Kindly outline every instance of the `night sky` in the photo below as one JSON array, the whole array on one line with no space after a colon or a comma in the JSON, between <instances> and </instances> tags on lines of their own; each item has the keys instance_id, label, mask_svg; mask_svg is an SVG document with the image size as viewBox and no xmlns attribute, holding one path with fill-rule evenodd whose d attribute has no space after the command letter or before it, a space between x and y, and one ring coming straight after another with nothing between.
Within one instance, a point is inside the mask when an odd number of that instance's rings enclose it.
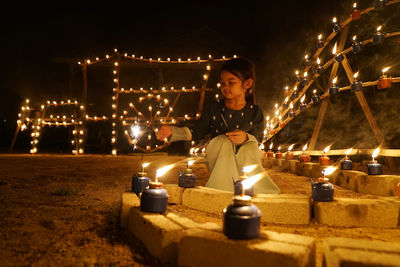
<instances>
[{"instance_id":1,"label":"night sky","mask_svg":"<svg viewBox=\"0 0 400 267\"><path fill-rule=\"evenodd\" d=\"M116 48L123 53L141 55L145 57L197 58L197 56L206 57L210 54L216 57L238 55L248 57L256 63L257 77L257 95L259 102L266 106L280 99L283 86L294 82L292 72L300 66L305 53L315 52L315 38L319 33L330 34L331 30L329 23L333 16L345 19L350 12L353 1L333 1L329 0L309 1L212 1L165 1L160 3L153 1L139 1L132 1L128 4L111 1L103 5L66 2L62 5L45 6L38 4L15 4L11 8L3 10L0 20L1 33L0 38L2 56L0 87L1 92L0 115L2 122L2 146L8 146L11 128L15 127L16 118L21 101L28 96L36 105L48 99L66 99L69 95L80 96L80 85L77 77L72 91L69 83L70 75L70 65L65 62L90 57L103 56ZM361 9L372 5L373 1L359 1Z\"/></svg>"}]
</instances>

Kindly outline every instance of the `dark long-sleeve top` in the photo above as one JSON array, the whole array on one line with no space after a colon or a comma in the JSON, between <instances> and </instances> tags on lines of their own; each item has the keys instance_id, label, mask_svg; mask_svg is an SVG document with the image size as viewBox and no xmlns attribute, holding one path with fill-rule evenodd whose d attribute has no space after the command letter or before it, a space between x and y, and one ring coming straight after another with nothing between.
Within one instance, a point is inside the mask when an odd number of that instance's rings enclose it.
<instances>
[{"instance_id":1,"label":"dark long-sleeve top","mask_svg":"<svg viewBox=\"0 0 400 267\"><path fill-rule=\"evenodd\" d=\"M259 143L262 142L263 134L265 125L263 112L259 106L247 102L245 106L240 110L233 110L226 107L223 100L213 100L204 106L203 112L200 118L193 127L189 127L192 134L192 140L197 141L206 136L204 135L210 134L212 138L216 136L230 132L236 129L239 129L252 135L256 138Z\"/></svg>"}]
</instances>

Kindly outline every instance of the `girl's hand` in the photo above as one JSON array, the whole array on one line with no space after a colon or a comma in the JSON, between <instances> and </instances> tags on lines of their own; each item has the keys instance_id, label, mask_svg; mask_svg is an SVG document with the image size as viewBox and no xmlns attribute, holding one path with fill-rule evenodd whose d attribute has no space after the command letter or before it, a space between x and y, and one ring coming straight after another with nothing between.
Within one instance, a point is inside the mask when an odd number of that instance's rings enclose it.
<instances>
[{"instance_id":1,"label":"girl's hand","mask_svg":"<svg viewBox=\"0 0 400 267\"><path fill-rule=\"evenodd\" d=\"M227 132L226 135L235 145L239 145L244 143L244 142L248 140L248 136L246 132L245 132L241 130L237 129L231 132Z\"/></svg>"},{"instance_id":2,"label":"girl's hand","mask_svg":"<svg viewBox=\"0 0 400 267\"><path fill-rule=\"evenodd\" d=\"M165 138L169 138L172 134L172 131L170 126L162 126L157 133L156 136L158 140L162 140L162 142Z\"/></svg>"}]
</instances>

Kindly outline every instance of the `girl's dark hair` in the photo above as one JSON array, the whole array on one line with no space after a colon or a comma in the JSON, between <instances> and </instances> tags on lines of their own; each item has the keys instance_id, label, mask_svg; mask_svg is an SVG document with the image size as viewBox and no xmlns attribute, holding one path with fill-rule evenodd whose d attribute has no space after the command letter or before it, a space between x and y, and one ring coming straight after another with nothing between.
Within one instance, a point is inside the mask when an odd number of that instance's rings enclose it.
<instances>
[{"instance_id":1,"label":"girl's dark hair","mask_svg":"<svg viewBox=\"0 0 400 267\"><path fill-rule=\"evenodd\" d=\"M246 93L245 97L247 102L255 103L255 96L254 92L255 88L255 67L253 62L246 58L240 57L242 58L234 58L227 61L223 64L220 70L220 72L227 71L231 73L237 77L243 82L249 78L253 79L253 84L246 92Z\"/></svg>"}]
</instances>

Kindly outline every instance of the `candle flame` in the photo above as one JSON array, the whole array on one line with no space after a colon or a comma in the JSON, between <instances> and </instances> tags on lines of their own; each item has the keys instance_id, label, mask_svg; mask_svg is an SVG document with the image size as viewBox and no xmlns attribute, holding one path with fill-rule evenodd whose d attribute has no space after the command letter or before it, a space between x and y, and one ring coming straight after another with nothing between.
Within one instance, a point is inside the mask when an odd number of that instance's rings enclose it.
<instances>
[{"instance_id":1,"label":"candle flame","mask_svg":"<svg viewBox=\"0 0 400 267\"><path fill-rule=\"evenodd\" d=\"M305 99L305 95L303 95L303 96L300 100L301 103L303 103Z\"/></svg>"},{"instance_id":2,"label":"candle flame","mask_svg":"<svg viewBox=\"0 0 400 267\"><path fill-rule=\"evenodd\" d=\"M378 155L380 151L380 147L377 147L374 151L372 155L372 158L376 158Z\"/></svg>"},{"instance_id":3,"label":"candle flame","mask_svg":"<svg viewBox=\"0 0 400 267\"><path fill-rule=\"evenodd\" d=\"M306 143L303 148L303 152L306 151L307 147L308 147L308 143Z\"/></svg>"},{"instance_id":4,"label":"candle flame","mask_svg":"<svg viewBox=\"0 0 400 267\"><path fill-rule=\"evenodd\" d=\"M195 148L194 151L196 154L198 152L199 148Z\"/></svg>"},{"instance_id":5,"label":"candle flame","mask_svg":"<svg viewBox=\"0 0 400 267\"><path fill-rule=\"evenodd\" d=\"M337 44L336 42L332 50L332 54L335 55L337 50Z\"/></svg>"},{"instance_id":6,"label":"candle flame","mask_svg":"<svg viewBox=\"0 0 400 267\"><path fill-rule=\"evenodd\" d=\"M306 72L304 72L303 76L306 78L308 75L308 73Z\"/></svg>"},{"instance_id":7,"label":"candle flame","mask_svg":"<svg viewBox=\"0 0 400 267\"><path fill-rule=\"evenodd\" d=\"M318 40L321 40L322 38L322 34L319 34L318 36Z\"/></svg>"},{"instance_id":8,"label":"candle flame","mask_svg":"<svg viewBox=\"0 0 400 267\"><path fill-rule=\"evenodd\" d=\"M326 147L323 151L325 154L330 150L331 145L330 145Z\"/></svg>"},{"instance_id":9,"label":"candle flame","mask_svg":"<svg viewBox=\"0 0 400 267\"><path fill-rule=\"evenodd\" d=\"M156 178L158 178L162 176L172 168L173 168L175 164L171 164L169 165L168 165L159 169L157 169L156 174Z\"/></svg>"},{"instance_id":10,"label":"candle flame","mask_svg":"<svg viewBox=\"0 0 400 267\"><path fill-rule=\"evenodd\" d=\"M272 149L273 147L273 142L271 142L269 149Z\"/></svg>"},{"instance_id":11,"label":"candle flame","mask_svg":"<svg viewBox=\"0 0 400 267\"><path fill-rule=\"evenodd\" d=\"M284 102L287 103L289 99L289 97L286 97Z\"/></svg>"},{"instance_id":12,"label":"candle flame","mask_svg":"<svg viewBox=\"0 0 400 267\"><path fill-rule=\"evenodd\" d=\"M252 171L258 166L255 164L253 165L246 166L242 168L242 172L247 173Z\"/></svg>"},{"instance_id":13,"label":"candle flame","mask_svg":"<svg viewBox=\"0 0 400 267\"><path fill-rule=\"evenodd\" d=\"M337 80L337 77L335 77L332 82L332 84L336 84Z\"/></svg>"},{"instance_id":14,"label":"candle flame","mask_svg":"<svg viewBox=\"0 0 400 267\"><path fill-rule=\"evenodd\" d=\"M295 144L293 144L288 147L288 151L291 151L293 147Z\"/></svg>"},{"instance_id":15,"label":"candle flame","mask_svg":"<svg viewBox=\"0 0 400 267\"><path fill-rule=\"evenodd\" d=\"M246 179L241 182L242 184L243 189L246 190L250 188L264 176L263 173L259 173Z\"/></svg>"},{"instance_id":16,"label":"candle flame","mask_svg":"<svg viewBox=\"0 0 400 267\"><path fill-rule=\"evenodd\" d=\"M313 91L313 94L316 94L317 92L317 90L315 88Z\"/></svg>"},{"instance_id":17,"label":"candle flame","mask_svg":"<svg viewBox=\"0 0 400 267\"><path fill-rule=\"evenodd\" d=\"M297 71L296 69L295 74L298 75L299 73L298 69Z\"/></svg>"},{"instance_id":18,"label":"candle flame","mask_svg":"<svg viewBox=\"0 0 400 267\"><path fill-rule=\"evenodd\" d=\"M148 167L150 164L151 163L143 163L142 166L144 168Z\"/></svg>"},{"instance_id":19,"label":"candle flame","mask_svg":"<svg viewBox=\"0 0 400 267\"><path fill-rule=\"evenodd\" d=\"M317 63L319 66L321 62L319 56L317 59Z\"/></svg>"},{"instance_id":20,"label":"candle flame","mask_svg":"<svg viewBox=\"0 0 400 267\"><path fill-rule=\"evenodd\" d=\"M359 74L359 71L357 71L353 76L355 80L358 76Z\"/></svg>"},{"instance_id":21,"label":"candle flame","mask_svg":"<svg viewBox=\"0 0 400 267\"><path fill-rule=\"evenodd\" d=\"M189 150L189 154L193 154L194 152L194 148L193 147Z\"/></svg>"},{"instance_id":22,"label":"candle flame","mask_svg":"<svg viewBox=\"0 0 400 267\"><path fill-rule=\"evenodd\" d=\"M337 167L330 166L324 169L323 170L323 174L325 175L329 175L333 173L337 168Z\"/></svg>"},{"instance_id":23,"label":"candle flame","mask_svg":"<svg viewBox=\"0 0 400 267\"><path fill-rule=\"evenodd\" d=\"M306 61L307 60L309 56L308 55L307 53L305 56Z\"/></svg>"},{"instance_id":24,"label":"candle flame","mask_svg":"<svg viewBox=\"0 0 400 267\"><path fill-rule=\"evenodd\" d=\"M275 108L278 109L278 103L275 103Z\"/></svg>"},{"instance_id":25,"label":"candle flame","mask_svg":"<svg viewBox=\"0 0 400 267\"><path fill-rule=\"evenodd\" d=\"M281 147L279 145L278 150L279 152Z\"/></svg>"},{"instance_id":26,"label":"candle flame","mask_svg":"<svg viewBox=\"0 0 400 267\"><path fill-rule=\"evenodd\" d=\"M392 66L387 67L382 69L382 73L384 73L388 71L391 67Z\"/></svg>"},{"instance_id":27,"label":"candle flame","mask_svg":"<svg viewBox=\"0 0 400 267\"><path fill-rule=\"evenodd\" d=\"M378 32L382 29L382 25L381 25L377 27L377 32Z\"/></svg>"},{"instance_id":28,"label":"candle flame","mask_svg":"<svg viewBox=\"0 0 400 267\"><path fill-rule=\"evenodd\" d=\"M195 161L196 160L189 160L187 163L187 165L188 167L192 165Z\"/></svg>"},{"instance_id":29,"label":"candle flame","mask_svg":"<svg viewBox=\"0 0 400 267\"><path fill-rule=\"evenodd\" d=\"M353 41L356 41L357 37L357 35L354 35L352 38Z\"/></svg>"},{"instance_id":30,"label":"candle flame","mask_svg":"<svg viewBox=\"0 0 400 267\"><path fill-rule=\"evenodd\" d=\"M291 101L290 105L290 109L293 109L293 103Z\"/></svg>"},{"instance_id":31,"label":"candle flame","mask_svg":"<svg viewBox=\"0 0 400 267\"><path fill-rule=\"evenodd\" d=\"M351 153L352 149L351 147L350 149L348 149L345 153L345 155L349 155Z\"/></svg>"},{"instance_id":32,"label":"candle flame","mask_svg":"<svg viewBox=\"0 0 400 267\"><path fill-rule=\"evenodd\" d=\"M275 115L278 116L279 114L279 110L276 110Z\"/></svg>"},{"instance_id":33,"label":"candle flame","mask_svg":"<svg viewBox=\"0 0 400 267\"><path fill-rule=\"evenodd\" d=\"M265 147L264 144L261 144L259 147L260 150L264 150Z\"/></svg>"},{"instance_id":34,"label":"candle flame","mask_svg":"<svg viewBox=\"0 0 400 267\"><path fill-rule=\"evenodd\" d=\"M337 22L337 18L335 17L333 17L332 22L335 23Z\"/></svg>"},{"instance_id":35,"label":"candle flame","mask_svg":"<svg viewBox=\"0 0 400 267\"><path fill-rule=\"evenodd\" d=\"M289 88L289 86L285 86L285 90L288 90Z\"/></svg>"},{"instance_id":36,"label":"candle flame","mask_svg":"<svg viewBox=\"0 0 400 267\"><path fill-rule=\"evenodd\" d=\"M357 3L355 2L354 1L353 8L356 8L357 7Z\"/></svg>"}]
</instances>

